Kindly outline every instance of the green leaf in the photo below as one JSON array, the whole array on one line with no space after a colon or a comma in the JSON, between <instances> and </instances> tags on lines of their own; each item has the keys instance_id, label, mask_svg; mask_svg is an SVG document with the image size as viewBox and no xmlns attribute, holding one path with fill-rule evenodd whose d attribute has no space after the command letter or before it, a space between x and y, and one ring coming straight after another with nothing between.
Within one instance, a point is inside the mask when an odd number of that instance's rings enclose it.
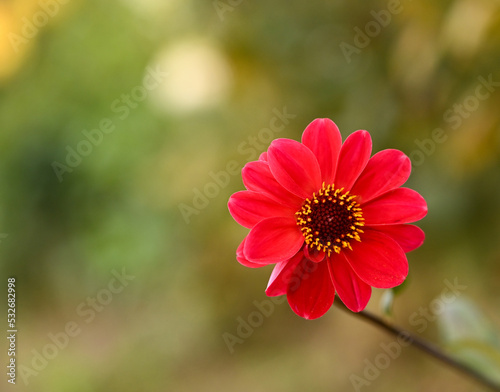
<instances>
[{"instance_id":1,"label":"green leaf","mask_svg":"<svg viewBox=\"0 0 500 392\"><path fill-rule=\"evenodd\" d=\"M438 324L442 339L446 343L452 343L463 340L474 340L486 342L500 347L500 338L496 329L491 322L479 309L472 301L462 296L449 303L443 302L443 309L438 315Z\"/></svg>"},{"instance_id":2,"label":"green leaf","mask_svg":"<svg viewBox=\"0 0 500 392\"><path fill-rule=\"evenodd\" d=\"M454 355L492 380L500 384L500 337L493 324L479 309L472 301L461 296L448 304L444 303L442 312L438 313L438 324L442 341L446 346Z\"/></svg>"},{"instance_id":3,"label":"green leaf","mask_svg":"<svg viewBox=\"0 0 500 392\"><path fill-rule=\"evenodd\" d=\"M380 307L383 314L387 316L392 317L393 313L393 304L395 295L393 290L392 289L388 289L383 292L383 293L380 299Z\"/></svg>"},{"instance_id":4,"label":"green leaf","mask_svg":"<svg viewBox=\"0 0 500 392\"><path fill-rule=\"evenodd\" d=\"M380 303L379 303L381 311L385 316L392 317L393 315L393 310L394 300L407 286L408 278L402 284L393 288L384 290L384 291L380 299Z\"/></svg>"},{"instance_id":5,"label":"green leaf","mask_svg":"<svg viewBox=\"0 0 500 392\"><path fill-rule=\"evenodd\" d=\"M494 347L487 343L473 340L462 340L454 343L449 346L450 351L455 354L455 356L461 359L473 367L493 381L500 383L500 351L498 348Z\"/></svg>"}]
</instances>

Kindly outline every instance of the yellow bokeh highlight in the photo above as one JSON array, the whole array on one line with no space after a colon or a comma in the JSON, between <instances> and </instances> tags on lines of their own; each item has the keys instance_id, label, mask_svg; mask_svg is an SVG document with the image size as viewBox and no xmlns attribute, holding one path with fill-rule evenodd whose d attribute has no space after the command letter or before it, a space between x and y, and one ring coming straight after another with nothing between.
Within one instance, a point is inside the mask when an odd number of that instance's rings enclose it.
<instances>
[{"instance_id":1,"label":"yellow bokeh highlight","mask_svg":"<svg viewBox=\"0 0 500 392\"><path fill-rule=\"evenodd\" d=\"M48 0L44 1L38 0L26 0L16 1L11 0L0 3L0 84L5 83L21 66L34 46L40 33L63 13L67 10L73 1L67 0Z\"/></svg>"}]
</instances>

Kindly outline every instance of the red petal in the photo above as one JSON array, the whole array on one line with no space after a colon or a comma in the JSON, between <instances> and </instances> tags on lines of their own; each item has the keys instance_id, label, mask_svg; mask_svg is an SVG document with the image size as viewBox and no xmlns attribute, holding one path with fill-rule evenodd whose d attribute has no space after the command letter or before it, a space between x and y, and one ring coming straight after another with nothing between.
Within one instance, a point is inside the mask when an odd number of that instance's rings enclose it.
<instances>
[{"instance_id":1,"label":"red petal","mask_svg":"<svg viewBox=\"0 0 500 392\"><path fill-rule=\"evenodd\" d=\"M411 171L411 161L405 154L398 150L392 149L388 149L379 152L372 157L368 162L365 168L352 188L351 193L359 196L358 201L364 203L386 192L396 188L405 183L409 176Z\"/></svg>"},{"instance_id":2,"label":"red petal","mask_svg":"<svg viewBox=\"0 0 500 392\"><path fill-rule=\"evenodd\" d=\"M423 218L427 213L427 206L425 201L422 196L412 189L404 188L398 188L382 195L361 206L363 213L363 217L367 226L374 225L409 223L417 221Z\"/></svg>"},{"instance_id":3,"label":"red petal","mask_svg":"<svg viewBox=\"0 0 500 392\"><path fill-rule=\"evenodd\" d=\"M334 180L336 171L338 158L342 142L341 135L337 126L332 120L325 118L323 119L316 119L307 126L302 136L302 143L310 149L315 155L318 161L321 171L322 181L328 184L332 184Z\"/></svg>"},{"instance_id":4,"label":"red petal","mask_svg":"<svg viewBox=\"0 0 500 392\"><path fill-rule=\"evenodd\" d=\"M425 238L425 234L422 229L413 225L404 224L400 225L389 225L377 226L375 229L382 232L386 234L396 241L401 247L405 253L409 252L419 247L423 244Z\"/></svg>"},{"instance_id":5,"label":"red petal","mask_svg":"<svg viewBox=\"0 0 500 392\"><path fill-rule=\"evenodd\" d=\"M260 193L252 191L241 191L233 194L230 198L228 204L229 211L233 218L241 225L248 228L252 228L257 223L266 218L278 216L294 216L295 210L271 200L266 196Z\"/></svg>"},{"instance_id":6,"label":"red petal","mask_svg":"<svg viewBox=\"0 0 500 392\"><path fill-rule=\"evenodd\" d=\"M359 176L365 167L369 159L371 153L372 145L370 134L367 131L359 130L350 135L345 141L341 148L339 156L339 160L336 173L336 177L334 183L336 188L342 188L346 191L350 190L352 186Z\"/></svg>"},{"instance_id":7,"label":"red petal","mask_svg":"<svg viewBox=\"0 0 500 392\"><path fill-rule=\"evenodd\" d=\"M305 257L293 272L287 292L287 298L291 308L298 315L307 319L315 319L320 317L326 313L333 303L335 292L334 287L328 270L328 266L327 262L315 263Z\"/></svg>"},{"instance_id":8,"label":"red petal","mask_svg":"<svg viewBox=\"0 0 500 392\"><path fill-rule=\"evenodd\" d=\"M319 262L323 261L325 257L325 253L323 250L319 250L319 251L315 248L310 248L309 246L305 246L304 249L304 256L308 258L310 260L314 262Z\"/></svg>"},{"instance_id":9,"label":"red petal","mask_svg":"<svg viewBox=\"0 0 500 392\"><path fill-rule=\"evenodd\" d=\"M361 280L351 267L345 256L342 253L333 255L328 261L329 269L333 284L337 294L344 304L353 312L359 312L365 308L371 296L371 286Z\"/></svg>"},{"instance_id":10,"label":"red petal","mask_svg":"<svg viewBox=\"0 0 500 392\"><path fill-rule=\"evenodd\" d=\"M295 217L273 217L261 221L253 227L247 237L244 248L244 253L247 259L253 262L262 263L275 263L289 259L297 253L301 248L304 242L304 238L296 223Z\"/></svg>"},{"instance_id":11,"label":"red petal","mask_svg":"<svg viewBox=\"0 0 500 392\"><path fill-rule=\"evenodd\" d=\"M297 210L302 204L303 200L294 195L289 192L278 183L272 174L267 163L262 161L254 161L246 164L242 170L242 177L245 187L249 190L260 192L279 203L289 206Z\"/></svg>"},{"instance_id":12,"label":"red petal","mask_svg":"<svg viewBox=\"0 0 500 392\"><path fill-rule=\"evenodd\" d=\"M267 152L262 152L264 153L261 153L259 157L259 161L262 161L267 162Z\"/></svg>"},{"instance_id":13,"label":"red petal","mask_svg":"<svg viewBox=\"0 0 500 392\"><path fill-rule=\"evenodd\" d=\"M238 262L244 266L251 268L258 268L267 265L267 263L265 264L261 264L252 262L246 259L243 253L244 246L246 238L245 238L238 247L236 253L236 257Z\"/></svg>"},{"instance_id":14,"label":"red petal","mask_svg":"<svg viewBox=\"0 0 500 392\"><path fill-rule=\"evenodd\" d=\"M277 263L274 268L270 277L266 291L267 296L277 296L286 294L288 286L290 282L291 277L296 267L302 260L304 256L302 252L298 252L296 255L289 260L287 260Z\"/></svg>"},{"instance_id":15,"label":"red petal","mask_svg":"<svg viewBox=\"0 0 500 392\"><path fill-rule=\"evenodd\" d=\"M397 242L388 236L378 231L365 228L361 238L361 242L355 242L351 243L353 251L345 250L344 254L355 273L366 283L377 288L391 288L400 285L404 280L408 273L408 263L405 254Z\"/></svg>"},{"instance_id":16,"label":"red petal","mask_svg":"<svg viewBox=\"0 0 500 392\"><path fill-rule=\"evenodd\" d=\"M294 140L286 139L276 139L271 144L268 150L268 159L270 170L280 185L292 193L304 199L312 196L312 194L320 189L322 184L321 178L321 174L318 162L311 150L302 144Z\"/></svg>"}]
</instances>

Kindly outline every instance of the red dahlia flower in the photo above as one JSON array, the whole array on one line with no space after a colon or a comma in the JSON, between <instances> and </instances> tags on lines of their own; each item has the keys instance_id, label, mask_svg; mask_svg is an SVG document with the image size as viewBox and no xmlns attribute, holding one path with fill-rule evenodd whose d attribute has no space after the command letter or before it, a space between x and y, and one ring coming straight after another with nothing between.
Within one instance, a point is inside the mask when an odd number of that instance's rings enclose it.
<instances>
[{"instance_id":1,"label":"red dahlia flower","mask_svg":"<svg viewBox=\"0 0 500 392\"><path fill-rule=\"evenodd\" d=\"M236 251L237 259L242 265L253 268L275 263L266 291L267 296L287 295L288 302L295 313L307 319L314 319L321 316L331 307L336 293L350 310L358 312L365 308L371 296L371 287L390 288L400 285L408 275L408 262L405 254L423 244L424 234L420 228L407 224L424 218L427 212L426 202L416 191L400 187L408 178L411 170L410 159L401 151L390 149L381 151L370 158L372 143L368 131L359 130L350 135L343 144L337 127L330 119L315 119L304 131L301 143L288 139L276 139L257 161L250 162L242 169L242 179L247 190L237 192L230 197L227 208L238 223L251 230Z\"/></svg>"}]
</instances>

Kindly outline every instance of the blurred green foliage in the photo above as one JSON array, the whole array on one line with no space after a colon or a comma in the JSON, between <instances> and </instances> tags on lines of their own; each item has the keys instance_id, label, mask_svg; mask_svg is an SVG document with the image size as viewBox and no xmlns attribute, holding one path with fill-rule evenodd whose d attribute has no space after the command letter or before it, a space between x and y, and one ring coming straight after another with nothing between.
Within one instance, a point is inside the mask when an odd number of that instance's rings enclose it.
<instances>
[{"instance_id":1,"label":"blurred green foliage","mask_svg":"<svg viewBox=\"0 0 500 392\"><path fill-rule=\"evenodd\" d=\"M0 234L1 277L16 276L18 284L18 363L32 369L34 358L51 343L49 335L64 331L67 322L76 322L82 330L34 375L17 377L20 391L253 391L351 390L350 374L362 374L366 360L376 357L380 343L392 339L335 309L311 323L296 317L286 304L274 306L272 314L230 353L222 334L236 334L240 318L246 321L262 300L270 269L248 270L235 261L235 249L246 233L227 214L227 198L243 186L239 175L227 174L227 163L234 162L239 170L251 156L268 148L262 128L269 128L273 117L284 108L294 117L273 137L299 138L306 125L316 117L332 117L345 137L356 129L370 130L375 150L397 148L411 156L415 166L408 184L428 200L429 214L421 224L427 235L425 246L409 255L411 281L395 301L393 312L396 322L412 330L409 316L440 293L446 280L457 278L499 332L500 222L500 118L497 111L500 104L500 6L495 0L400 1L396 12L389 11L388 1L341 2L152 0L4 1L0 3ZM408 348L367 388L373 391L472 390L472 383ZM135 278L103 306L104 294L115 272L124 269ZM102 299L94 319L88 324L77 309L90 298ZM104 118L115 126L96 144L83 133L98 129ZM161 69L166 75L156 88L146 89L143 84L149 69ZM423 335L437 340L437 325L430 324ZM60 182L53 162L67 166ZM375 292L369 307L378 312L379 291ZM69 165L71 150L78 152L80 163ZM197 211L186 217L179 208L183 204ZM497 83L480 89L481 78ZM442 129L438 142L432 138L436 128ZM355 49L347 56L343 43ZM194 206L198 196L203 208Z\"/></svg>"}]
</instances>

